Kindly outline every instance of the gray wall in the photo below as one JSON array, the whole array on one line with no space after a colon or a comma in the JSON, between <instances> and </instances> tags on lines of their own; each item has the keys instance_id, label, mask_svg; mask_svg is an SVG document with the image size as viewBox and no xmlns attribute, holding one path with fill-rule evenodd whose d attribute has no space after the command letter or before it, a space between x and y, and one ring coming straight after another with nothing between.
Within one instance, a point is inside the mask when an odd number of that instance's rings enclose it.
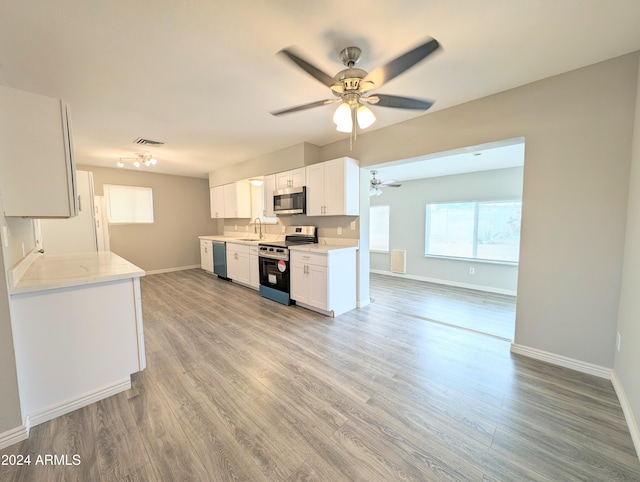
<instances>
[{"instance_id":1,"label":"gray wall","mask_svg":"<svg viewBox=\"0 0 640 482\"><path fill-rule=\"evenodd\" d=\"M516 294L518 266L424 257L425 229L425 204L432 202L481 201L486 200L520 200L522 195L523 167L512 168L455 175L403 182L401 188L385 188L382 195L371 197L371 205L390 205L390 249L407 250L407 275L444 283L511 294ZM390 253L371 253L371 269L390 272ZM475 274L470 276L467 269L472 265L475 269Z\"/></svg>"},{"instance_id":2,"label":"gray wall","mask_svg":"<svg viewBox=\"0 0 640 482\"><path fill-rule=\"evenodd\" d=\"M94 177L95 195L103 195L103 184L116 184L151 187L153 190L154 224L110 225L110 250L147 271L153 271L200 265L200 250L198 236L203 235L221 234L222 226L219 221L210 219L209 190L207 179L160 174L144 171L103 168L92 166L79 166L78 169L92 171Z\"/></svg>"},{"instance_id":3,"label":"gray wall","mask_svg":"<svg viewBox=\"0 0 640 482\"><path fill-rule=\"evenodd\" d=\"M8 291L6 280L0 283L0 388L0 434L13 429L22 425L22 421L12 334ZM3 247L1 252L0 267L4 273L19 261L22 257L22 244L27 252L33 249L35 243L33 233L33 222L27 219L13 218L6 218L0 214L0 226L7 226L9 247ZM2 198L0 194L0 213L5 212L2 208Z\"/></svg>"},{"instance_id":4,"label":"gray wall","mask_svg":"<svg viewBox=\"0 0 640 482\"><path fill-rule=\"evenodd\" d=\"M638 53L633 53L404 122L360 135L350 153L347 140L321 147L320 159L330 159L348 154L365 166L524 136L526 143L523 194L523 215L515 343L605 367L613 367L616 326L625 226L629 171L638 71Z\"/></svg>"},{"instance_id":5,"label":"gray wall","mask_svg":"<svg viewBox=\"0 0 640 482\"><path fill-rule=\"evenodd\" d=\"M640 383L638 383L638 370L640 366L640 299L637 292L640 285L640 137L640 74L638 84L638 95L636 99L636 113L633 143L632 162L629 185L624 263L617 329L621 336L620 352L616 352L614 369L624 389L631 408L637 420L640 416Z\"/></svg>"}]
</instances>

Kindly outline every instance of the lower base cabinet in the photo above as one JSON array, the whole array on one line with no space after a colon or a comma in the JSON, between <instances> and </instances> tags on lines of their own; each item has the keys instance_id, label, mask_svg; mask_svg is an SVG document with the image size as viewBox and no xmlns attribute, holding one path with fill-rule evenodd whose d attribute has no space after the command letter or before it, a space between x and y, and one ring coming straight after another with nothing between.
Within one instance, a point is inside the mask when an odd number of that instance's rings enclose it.
<instances>
[{"instance_id":1,"label":"lower base cabinet","mask_svg":"<svg viewBox=\"0 0 640 482\"><path fill-rule=\"evenodd\" d=\"M200 242L201 264L201 268L207 272L213 273L214 264L213 261L213 256L212 241L203 239L201 239Z\"/></svg>"},{"instance_id":2,"label":"lower base cabinet","mask_svg":"<svg viewBox=\"0 0 640 482\"><path fill-rule=\"evenodd\" d=\"M250 286L251 282L250 251L250 246L246 244L227 242L226 245L227 267L227 277L231 279L234 282Z\"/></svg>"},{"instance_id":3,"label":"lower base cabinet","mask_svg":"<svg viewBox=\"0 0 640 482\"><path fill-rule=\"evenodd\" d=\"M314 253L306 251L291 250L291 265L290 297L299 305L330 316L336 316L356 308L356 248L333 249L323 253Z\"/></svg>"},{"instance_id":4,"label":"lower base cabinet","mask_svg":"<svg viewBox=\"0 0 640 482\"><path fill-rule=\"evenodd\" d=\"M250 245L250 257L249 261L250 269L250 286L255 289L259 289L260 282L259 269L259 249L257 245Z\"/></svg>"}]
</instances>

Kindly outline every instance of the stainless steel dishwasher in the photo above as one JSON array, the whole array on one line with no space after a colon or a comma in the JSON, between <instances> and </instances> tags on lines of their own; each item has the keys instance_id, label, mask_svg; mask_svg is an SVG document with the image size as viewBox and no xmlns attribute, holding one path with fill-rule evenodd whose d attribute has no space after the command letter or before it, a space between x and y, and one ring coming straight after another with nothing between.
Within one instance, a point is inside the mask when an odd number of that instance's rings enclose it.
<instances>
[{"instance_id":1,"label":"stainless steel dishwasher","mask_svg":"<svg viewBox=\"0 0 640 482\"><path fill-rule=\"evenodd\" d=\"M228 279L227 274L226 247L226 242L222 241L216 241L212 241L213 249L214 275L215 273L219 278Z\"/></svg>"}]
</instances>

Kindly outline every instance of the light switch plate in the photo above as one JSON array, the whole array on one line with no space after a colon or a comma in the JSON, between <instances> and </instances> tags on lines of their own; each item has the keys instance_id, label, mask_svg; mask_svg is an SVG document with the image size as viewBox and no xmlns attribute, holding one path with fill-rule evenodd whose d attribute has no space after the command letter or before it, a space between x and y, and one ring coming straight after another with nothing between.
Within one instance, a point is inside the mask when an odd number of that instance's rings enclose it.
<instances>
[{"instance_id":1,"label":"light switch plate","mask_svg":"<svg viewBox=\"0 0 640 482\"><path fill-rule=\"evenodd\" d=\"M2 226L2 238L3 246L6 248L8 248L9 244L8 243L8 231L7 226Z\"/></svg>"}]
</instances>

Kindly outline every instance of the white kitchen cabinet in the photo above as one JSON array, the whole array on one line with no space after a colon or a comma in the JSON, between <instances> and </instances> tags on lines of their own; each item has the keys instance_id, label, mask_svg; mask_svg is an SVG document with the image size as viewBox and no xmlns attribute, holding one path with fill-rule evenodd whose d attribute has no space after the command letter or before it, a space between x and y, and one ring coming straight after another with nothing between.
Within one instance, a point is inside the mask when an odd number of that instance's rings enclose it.
<instances>
[{"instance_id":1,"label":"white kitchen cabinet","mask_svg":"<svg viewBox=\"0 0 640 482\"><path fill-rule=\"evenodd\" d=\"M139 317L136 286L134 280L120 280L71 288L64 288L12 296L13 317L17 320L14 333L14 343L19 370L20 394L23 413L28 414L32 424L41 423L69 411L68 407L75 409L105 397L102 393L110 395L131 387L130 374L143 370L145 362L142 321Z\"/></svg>"},{"instance_id":2,"label":"white kitchen cabinet","mask_svg":"<svg viewBox=\"0 0 640 482\"><path fill-rule=\"evenodd\" d=\"M223 186L224 198L224 218L251 218L251 195L250 182L247 180L227 184Z\"/></svg>"},{"instance_id":3,"label":"white kitchen cabinet","mask_svg":"<svg viewBox=\"0 0 640 482\"><path fill-rule=\"evenodd\" d=\"M209 273L213 273L213 258L212 241L210 240L200 239L201 266L202 269Z\"/></svg>"},{"instance_id":4,"label":"white kitchen cabinet","mask_svg":"<svg viewBox=\"0 0 640 482\"><path fill-rule=\"evenodd\" d=\"M260 282L259 271L259 249L257 245L250 245L250 286L255 289L259 289Z\"/></svg>"},{"instance_id":5,"label":"white kitchen cabinet","mask_svg":"<svg viewBox=\"0 0 640 482\"><path fill-rule=\"evenodd\" d=\"M359 166L356 160L346 157L311 165L306 167L307 183L306 195L307 199L307 216L340 215L348 215L355 216L359 215Z\"/></svg>"},{"instance_id":6,"label":"white kitchen cabinet","mask_svg":"<svg viewBox=\"0 0 640 482\"><path fill-rule=\"evenodd\" d=\"M276 189L283 189L295 187L301 187L305 186L306 180L306 172L304 167L282 172L276 174Z\"/></svg>"},{"instance_id":7,"label":"white kitchen cabinet","mask_svg":"<svg viewBox=\"0 0 640 482\"><path fill-rule=\"evenodd\" d=\"M210 200L211 218L225 218L224 193L224 186L216 186L210 188Z\"/></svg>"},{"instance_id":8,"label":"white kitchen cabinet","mask_svg":"<svg viewBox=\"0 0 640 482\"><path fill-rule=\"evenodd\" d=\"M291 266L290 297L299 305L332 316L337 316L356 307L356 265L355 248L334 249L323 253L314 253L307 251L291 249Z\"/></svg>"},{"instance_id":9,"label":"white kitchen cabinet","mask_svg":"<svg viewBox=\"0 0 640 482\"><path fill-rule=\"evenodd\" d=\"M227 277L233 281L247 286L251 285L250 249L248 244L227 242L226 245L227 267Z\"/></svg>"},{"instance_id":10,"label":"white kitchen cabinet","mask_svg":"<svg viewBox=\"0 0 640 482\"><path fill-rule=\"evenodd\" d=\"M274 208L274 203L273 192L276 188L276 174L264 176L263 183L264 207L264 217L269 218L275 217Z\"/></svg>"},{"instance_id":11,"label":"white kitchen cabinet","mask_svg":"<svg viewBox=\"0 0 640 482\"><path fill-rule=\"evenodd\" d=\"M68 105L61 100L0 86L0 169L3 174L0 180L3 200L4 212L5 216L34 217L38 218L53 217L67 218L78 214L78 203L76 195L75 170L69 110Z\"/></svg>"}]
</instances>

